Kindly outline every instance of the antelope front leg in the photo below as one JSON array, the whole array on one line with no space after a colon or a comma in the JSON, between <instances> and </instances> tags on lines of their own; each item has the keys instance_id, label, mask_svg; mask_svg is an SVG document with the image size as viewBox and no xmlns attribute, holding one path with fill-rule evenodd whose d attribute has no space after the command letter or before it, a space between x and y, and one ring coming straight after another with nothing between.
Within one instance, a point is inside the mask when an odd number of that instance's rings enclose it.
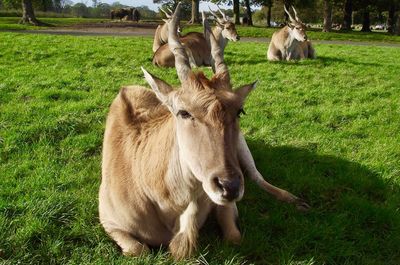
<instances>
[{"instance_id":1,"label":"antelope front leg","mask_svg":"<svg viewBox=\"0 0 400 265\"><path fill-rule=\"evenodd\" d=\"M299 198L287 191L274 186L266 181L261 174L257 169L253 158L244 137L241 132L239 135L238 150L240 164L242 168L244 174L250 177L254 181L263 189L272 195L278 200L282 201L296 205L297 209L303 211L310 209L310 206L303 200Z\"/></svg>"},{"instance_id":2,"label":"antelope front leg","mask_svg":"<svg viewBox=\"0 0 400 265\"><path fill-rule=\"evenodd\" d=\"M170 243L169 248L171 253L175 259L180 260L191 256L196 248L198 232L197 222L196 215L198 211L198 207L197 202L193 201L188 206L184 212L180 215L179 220L179 230Z\"/></svg>"},{"instance_id":3,"label":"antelope front leg","mask_svg":"<svg viewBox=\"0 0 400 265\"><path fill-rule=\"evenodd\" d=\"M239 245L241 241L241 234L237 226L238 212L236 205L236 203L232 203L232 204L224 206L218 205L216 205L216 214L217 220L222 231L225 240L234 244Z\"/></svg>"}]
</instances>

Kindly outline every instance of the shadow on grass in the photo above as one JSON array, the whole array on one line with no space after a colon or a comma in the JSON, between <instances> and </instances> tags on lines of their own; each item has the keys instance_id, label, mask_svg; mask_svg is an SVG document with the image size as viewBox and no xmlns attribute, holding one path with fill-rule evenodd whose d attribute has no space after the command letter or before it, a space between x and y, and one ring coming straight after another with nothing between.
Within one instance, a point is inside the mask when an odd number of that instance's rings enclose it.
<instances>
[{"instance_id":1,"label":"shadow on grass","mask_svg":"<svg viewBox=\"0 0 400 265\"><path fill-rule=\"evenodd\" d=\"M295 207L275 200L247 179L244 199L238 203L243 242L240 247L231 246L221 241L220 237L216 237L215 233L219 231L214 220L209 220L199 237L203 238L201 247L208 245L208 256L213 265L239 255L251 263L262 264L308 264L309 260L320 264L400 264L400 254L397 249L400 242L400 219L398 209L400 202L399 185L384 180L380 175L357 163L333 156L319 155L314 152L318 147L316 143L304 148L297 148L289 146L273 147L259 141L247 141L259 170L270 183L285 189L306 200L313 208L306 214L296 211Z\"/></svg>"},{"instance_id":2,"label":"shadow on grass","mask_svg":"<svg viewBox=\"0 0 400 265\"><path fill-rule=\"evenodd\" d=\"M366 62L355 61L351 59L345 59L337 57L323 56L319 56L315 59L294 60L292 61L268 61L266 55L258 58L242 58L234 60L226 60L230 64L239 64L243 65L244 64L253 65L265 63L268 63L280 65L288 65L297 67L312 66L321 66L319 65L328 66L333 65L338 63L343 64L348 64L358 66L362 66L381 67L383 64Z\"/></svg>"}]
</instances>

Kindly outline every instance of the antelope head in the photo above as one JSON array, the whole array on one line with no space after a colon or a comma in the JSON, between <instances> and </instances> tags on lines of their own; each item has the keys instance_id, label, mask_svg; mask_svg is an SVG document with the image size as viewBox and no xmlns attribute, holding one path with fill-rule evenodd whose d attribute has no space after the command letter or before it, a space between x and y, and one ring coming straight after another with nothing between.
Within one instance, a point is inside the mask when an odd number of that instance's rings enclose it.
<instances>
[{"instance_id":1,"label":"antelope head","mask_svg":"<svg viewBox=\"0 0 400 265\"><path fill-rule=\"evenodd\" d=\"M181 89L174 89L164 81L152 75L142 68L146 79L158 98L169 110L172 116L178 155L182 171L201 186L211 200L216 204L225 205L241 199L244 191L243 175L238 160L239 118L243 111L243 105L246 97L255 86L254 84L246 85L234 90L232 88L228 69L224 62L222 50L218 45L207 22L205 24L206 37L211 43L211 53L214 59L216 72L210 80L202 73L194 73L190 67L189 60L184 48L178 38L176 28L179 22L180 6L179 3L171 19L168 23L169 31L169 47L175 58L175 66L181 85Z\"/></svg>"},{"instance_id":2,"label":"antelope head","mask_svg":"<svg viewBox=\"0 0 400 265\"><path fill-rule=\"evenodd\" d=\"M305 41L307 40L306 29L306 25L299 19L296 11L294 7L292 6L291 6L293 10L295 15L295 20L292 16L288 10L287 10L285 5L284 4L284 9L287 14L288 14L290 21L288 24L289 32L295 39L301 42Z\"/></svg>"},{"instance_id":3,"label":"antelope head","mask_svg":"<svg viewBox=\"0 0 400 265\"><path fill-rule=\"evenodd\" d=\"M236 41L240 40L240 38L236 30L235 25L229 18L229 17L224 14L218 6L217 6L222 18L220 17L213 11L209 8L211 13L216 19L216 24L222 31L222 35L224 38L235 42Z\"/></svg>"}]
</instances>

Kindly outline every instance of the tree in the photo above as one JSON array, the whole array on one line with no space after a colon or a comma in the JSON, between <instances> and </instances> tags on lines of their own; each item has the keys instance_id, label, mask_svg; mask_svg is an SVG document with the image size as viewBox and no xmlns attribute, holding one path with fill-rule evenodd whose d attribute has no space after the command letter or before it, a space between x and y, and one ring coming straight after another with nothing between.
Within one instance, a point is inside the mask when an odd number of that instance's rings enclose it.
<instances>
[{"instance_id":1,"label":"tree","mask_svg":"<svg viewBox=\"0 0 400 265\"><path fill-rule=\"evenodd\" d=\"M324 13L323 30L325 32L330 32L332 29L332 4L330 0L324 0Z\"/></svg>"},{"instance_id":2,"label":"tree","mask_svg":"<svg viewBox=\"0 0 400 265\"><path fill-rule=\"evenodd\" d=\"M244 0L245 5L246 9L247 16L248 20L247 25L249 26L253 26L252 15L250 4L250 0Z\"/></svg>"},{"instance_id":3,"label":"tree","mask_svg":"<svg viewBox=\"0 0 400 265\"><path fill-rule=\"evenodd\" d=\"M188 22L193 24L196 23L200 23L199 12L199 8L200 0L192 0L191 15L191 20Z\"/></svg>"},{"instance_id":4,"label":"tree","mask_svg":"<svg viewBox=\"0 0 400 265\"><path fill-rule=\"evenodd\" d=\"M76 3L72 8L72 12L74 16L79 17L88 17L89 11L88 7L85 4L81 3Z\"/></svg>"},{"instance_id":5,"label":"tree","mask_svg":"<svg viewBox=\"0 0 400 265\"><path fill-rule=\"evenodd\" d=\"M233 0L233 8L235 24L238 25L240 24L240 4L239 0Z\"/></svg>"},{"instance_id":6,"label":"tree","mask_svg":"<svg viewBox=\"0 0 400 265\"><path fill-rule=\"evenodd\" d=\"M181 2L181 18L184 19L190 19L191 17L192 5L191 0L153 0L153 3L160 4L162 4L163 9L164 8L168 8L172 10L175 10L176 7L179 2ZM199 1L201 0L197 0Z\"/></svg>"},{"instance_id":7,"label":"tree","mask_svg":"<svg viewBox=\"0 0 400 265\"><path fill-rule=\"evenodd\" d=\"M361 31L364 32L371 32L370 25L370 12L368 8L368 7L365 8L361 10L361 11L363 19L362 23L362 27Z\"/></svg>"},{"instance_id":8,"label":"tree","mask_svg":"<svg viewBox=\"0 0 400 265\"><path fill-rule=\"evenodd\" d=\"M22 17L20 21L20 23L25 24L31 24L36 26L43 25L43 23L36 19L34 12L33 6L31 0L22 0Z\"/></svg>"},{"instance_id":9,"label":"tree","mask_svg":"<svg viewBox=\"0 0 400 265\"><path fill-rule=\"evenodd\" d=\"M273 2L273 0L253 0L253 4L257 5L261 5L263 8L265 7L267 11L266 13L267 27L271 27L271 14Z\"/></svg>"},{"instance_id":10,"label":"tree","mask_svg":"<svg viewBox=\"0 0 400 265\"><path fill-rule=\"evenodd\" d=\"M388 11L387 24L387 29L389 34L394 34L396 30L396 17L399 16L399 15L396 16L396 12L398 11L400 4L400 0L384 0L382 4L384 6L383 10L387 10Z\"/></svg>"},{"instance_id":11,"label":"tree","mask_svg":"<svg viewBox=\"0 0 400 265\"><path fill-rule=\"evenodd\" d=\"M342 29L345 30L351 30L352 20L352 13L353 11L352 0L345 0L343 11L343 20Z\"/></svg>"}]
</instances>

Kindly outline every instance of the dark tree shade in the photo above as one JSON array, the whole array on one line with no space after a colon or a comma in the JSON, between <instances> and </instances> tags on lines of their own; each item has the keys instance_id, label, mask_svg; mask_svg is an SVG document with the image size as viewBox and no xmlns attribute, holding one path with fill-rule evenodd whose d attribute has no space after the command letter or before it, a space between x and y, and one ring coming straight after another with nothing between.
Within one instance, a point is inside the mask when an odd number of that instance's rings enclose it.
<instances>
[{"instance_id":1,"label":"dark tree shade","mask_svg":"<svg viewBox=\"0 0 400 265\"><path fill-rule=\"evenodd\" d=\"M239 0L233 0L233 9L235 20L235 24L238 25L240 24L240 13L239 4L240 6Z\"/></svg>"},{"instance_id":2,"label":"dark tree shade","mask_svg":"<svg viewBox=\"0 0 400 265\"><path fill-rule=\"evenodd\" d=\"M324 18L323 31L326 32L330 32L332 28L332 3L329 1L331 0L324 0Z\"/></svg>"},{"instance_id":3,"label":"dark tree shade","mask_svg":"<svg viewBox=\"0 0 400 265\"><path fill-rule=\"evenodd\" d=\"M361 31L364 32L371 32L370 25L370 10L369 12L368 8L366 8L362 10L362 14L363 20L362 27Z\"/></svg>"},{"instance_id":4,"label":"dark tree shade","mask_svg":"<svg viewBox=\"0 0 400 265\"><path fill-rule=\"evenodd\" d=\"M252 14L250 4L250 0L244 0L245 3L247 16L248 20L247 25L252 26L253 26L252 18Z\"/></svg>"},{"instance_id":5,"label":"dark tree shade","mask_svg":"<svg viewBox=\"0 0 400 265\"><path fill-rule=\"evenodd\" d=\"M351 30L352 18L353 7L352 6L352 0L345 0L343 12L343 22L342 29L345 30Z\"/></svg>"}]
</instances>

